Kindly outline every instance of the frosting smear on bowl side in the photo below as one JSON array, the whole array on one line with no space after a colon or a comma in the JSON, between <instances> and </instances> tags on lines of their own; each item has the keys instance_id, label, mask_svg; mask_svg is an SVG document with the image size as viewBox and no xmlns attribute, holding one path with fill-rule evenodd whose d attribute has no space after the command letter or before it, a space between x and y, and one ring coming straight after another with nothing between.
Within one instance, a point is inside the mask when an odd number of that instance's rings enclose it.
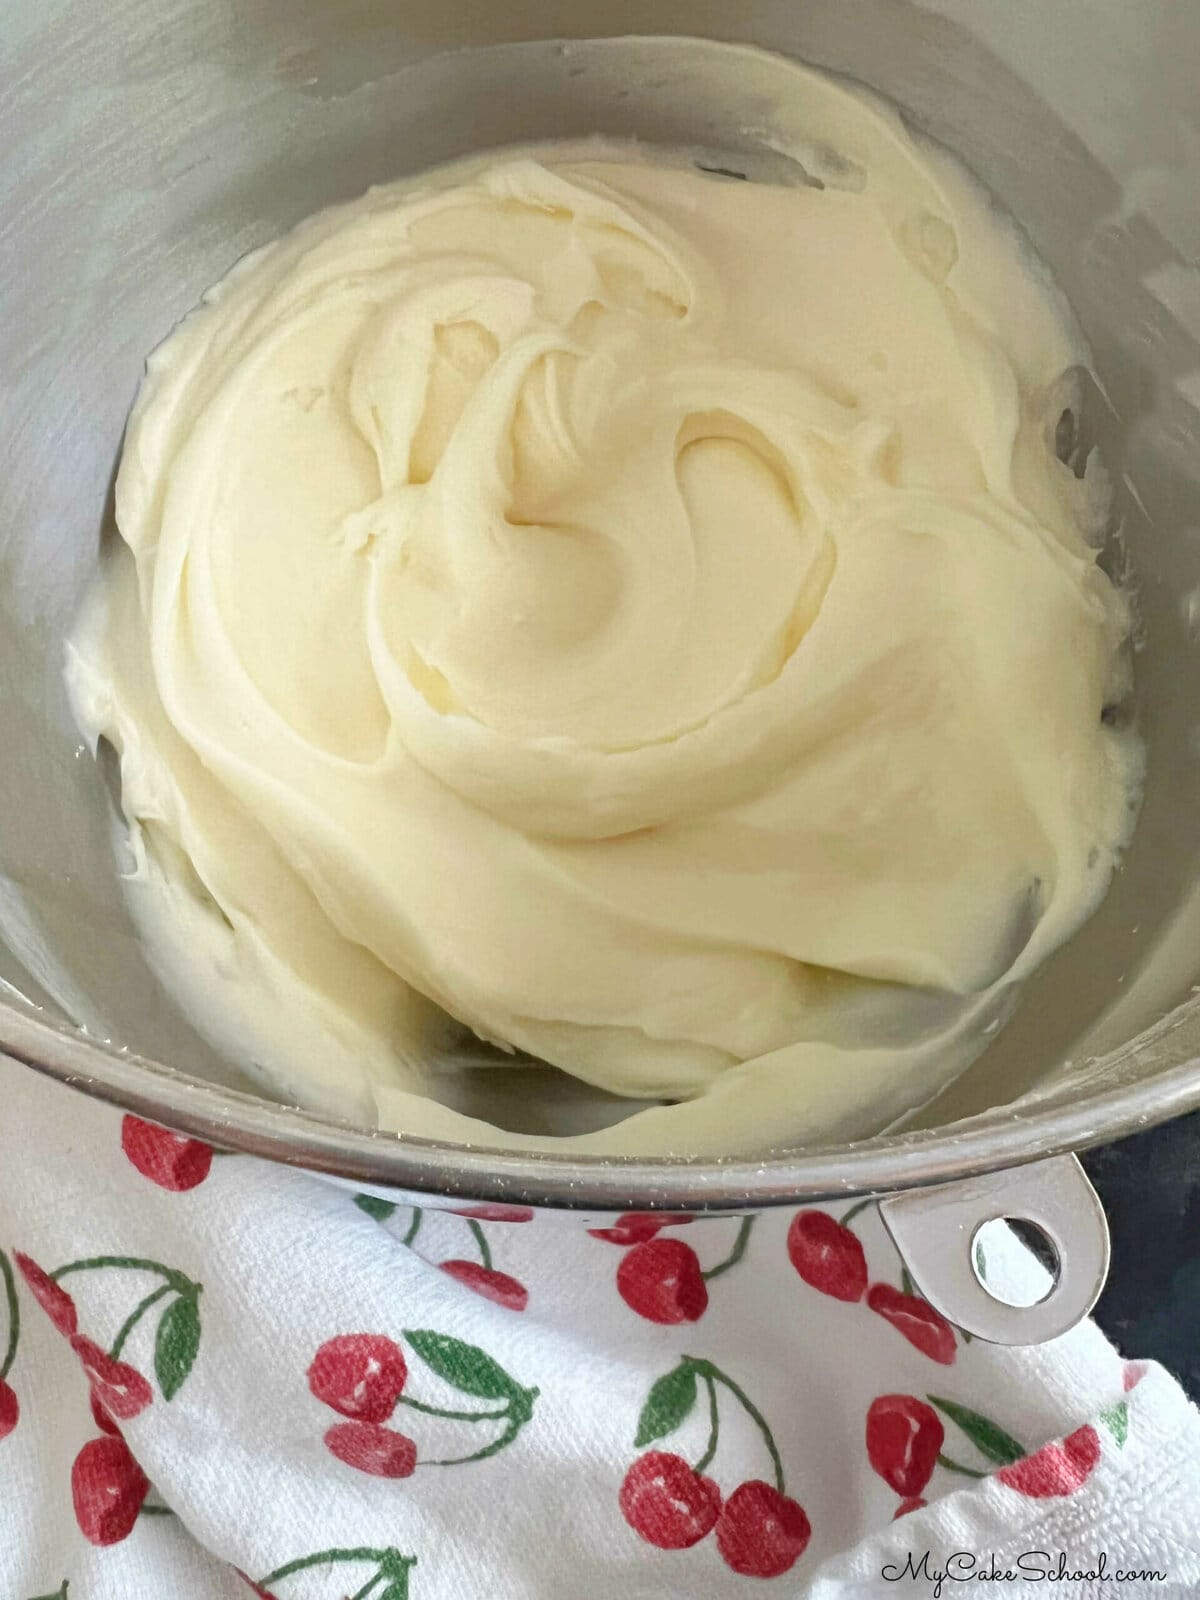
<instances>
[{"instance_id":1,"label":"frosting smear on bowl side","mask_svg":"<svg viewBox=\"0 0 1200 1600\"><path fill-rule=\"evenodd\" d=\"M1028 974L1095 908L1128 830L1138 777L1136 742L1101 719L1126 686L1127 604L1095 561L1104 496L1054 456L1063 373L1084 359L1065 308L1003 218L945 156L916 143L890 111L803 71L823 183L743 183L634 145L541 146L435 172L321 213L239 264L153 355L127 431L115 497L119 528L68 650L68 678L81 726L115 745L135 862L130 892L165 973L198 1020L291 1095L359 1120L460 1141L626 1152L715 1153L874 1130L937 1090L977 1052ZM524 1052L610 1094L650 1103L614 1127L564 1138L498 1132L446 1093L476 1039Z\"/></svg>"}]
</instances>

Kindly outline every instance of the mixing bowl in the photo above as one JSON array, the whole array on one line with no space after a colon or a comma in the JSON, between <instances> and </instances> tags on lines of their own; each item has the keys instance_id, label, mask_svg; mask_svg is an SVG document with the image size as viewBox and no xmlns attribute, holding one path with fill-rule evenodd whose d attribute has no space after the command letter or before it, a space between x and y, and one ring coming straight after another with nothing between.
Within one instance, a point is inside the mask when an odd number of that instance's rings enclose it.
<instances>
[{"instance_id":1,"label":"mixing bowl","mask_svg":"<svg viewBox=\"0 0 1200 1600\"><path fill-rule=\"evenodd\" d=\"M1070 1152L1200 1105L1200 873L1200 347L1200 128L1193 67L1200 54L1200 11L1168 0L1003 0L742 0L508 0L112 0L6 0L0 66L0 405L0 1048L32 1067L172 1127L386 1195L515 1200L560 1210L727 1210L876 1193L921 1289L964 1327L1007 1341L1045 1337L1087 1310L1103 1278L1107 1248L1101 1212ZM687 1161L523 1155L380 1134L271 1102L190 1028L154 978L122 903L107 786L74 730L62 684L62 645L111 517L110 477L145 354L236 258L318 208L437 161L489 146L598 132L751 156L788 135L787 68L767 58L731 74L727 50L752 45L803 58L884 92L922 130L955 150L1024 226L1071 301L1094 352L1096 375L1060 428L1063 453L1078 463L1097 444L1114 481L1120 528L1104 558L1132 581L1138 605L1137 714L1149 753L1145 808L1127 860L1100 912L1030 985L1015 1018L971 1069L904 1128L855 1143ZM1039 1308L1001 1307L972 1276L970 1242L980 1222L995 1215L1025 1216L1044 1230L1060 1258L1056 1284Z\"/></svg>"}]
</instances>

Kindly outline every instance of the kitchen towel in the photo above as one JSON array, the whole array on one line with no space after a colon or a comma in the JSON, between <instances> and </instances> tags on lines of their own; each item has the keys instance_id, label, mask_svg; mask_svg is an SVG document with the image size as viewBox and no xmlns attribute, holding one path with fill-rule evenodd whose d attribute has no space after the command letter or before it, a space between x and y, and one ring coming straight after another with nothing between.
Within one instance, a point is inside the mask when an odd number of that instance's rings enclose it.
<instances>
[{"instance_id":1,"label":"kitchen towel","mask_svg":"<svg viewBox=\"0 0 1200 1600\"><path fill-rule=\"evenodd\" d=\"M965 1339L915 1294L871 1204L779 1209L746 1218L584 1220L502 1206L399 1207L263 1161L213 1152L0 1060L0 1600L568 1600L814 1596L1200 1596L1200 1418L1164 1370L1125 1361L1090 1323L1040 1349L1008 1350ZM1029 1290L1043 1270L1001 1224L989 1232L978 1264L990 1279Z\"/></svg>"}]
</instances>

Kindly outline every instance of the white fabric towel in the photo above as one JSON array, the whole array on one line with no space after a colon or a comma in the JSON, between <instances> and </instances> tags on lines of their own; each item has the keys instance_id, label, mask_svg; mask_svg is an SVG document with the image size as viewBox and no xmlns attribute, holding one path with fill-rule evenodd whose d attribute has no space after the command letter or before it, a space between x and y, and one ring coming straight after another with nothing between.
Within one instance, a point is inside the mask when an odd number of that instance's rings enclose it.
<instances>
[{"instance_id":1,"label":"white fabric towel","mask_svg":"<svg viewBox=\"0 0 1200 1600\"><path fill-rule=\"evenodd\" d=\"M834 1596L1200 1596L1200 1419L1167 1373L1123 1360L1090 1323L1040 1349L1009 1350L966 1341L911 1292L872 1207L784 1208L749 1219L587 1219L484 1206L477 1215L387 1206L290 1169L209 1151L0 1061L0 1598L9 1600L239 1600L255 1591L285 1600L545 1600ZM1031 1281L1041 1270L1004 1231L987 1242L986 1274Z\"/></svg>"}]
</instances>

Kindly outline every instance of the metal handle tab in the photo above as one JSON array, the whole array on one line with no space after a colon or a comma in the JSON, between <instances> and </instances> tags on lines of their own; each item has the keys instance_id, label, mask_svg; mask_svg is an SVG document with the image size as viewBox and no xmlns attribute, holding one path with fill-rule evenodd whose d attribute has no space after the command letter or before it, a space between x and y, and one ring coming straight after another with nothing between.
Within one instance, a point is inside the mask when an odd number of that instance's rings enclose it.
<instances>
[{"instance_id":1,"label":"metal handle tab","mask_svg":"<svg viewBox=\"0 0 1200 1600\"><path fill-rule=\"evenodd\" d=\"M1076 1157L1067 1154L964 1181L894 1194L879 1203L881 1216L920 1294L952 1323L979 1338L1002 1346L1044 1343L1074 1327L1093 1308L1107 1277L1110 1249L1108 1227L1101 1202ZM979 1232L989 1222L1003 1218L1028 1221L1046 1237L1058 1259L1055 1275L1014 1250L1025 1289L1031 1280L1044 1291L1034 1304L1013 1304L999 1295L1003 1270L989 1287L990 1271L980 1276L977 1249Z\"/></svg>"}]
</instances>

